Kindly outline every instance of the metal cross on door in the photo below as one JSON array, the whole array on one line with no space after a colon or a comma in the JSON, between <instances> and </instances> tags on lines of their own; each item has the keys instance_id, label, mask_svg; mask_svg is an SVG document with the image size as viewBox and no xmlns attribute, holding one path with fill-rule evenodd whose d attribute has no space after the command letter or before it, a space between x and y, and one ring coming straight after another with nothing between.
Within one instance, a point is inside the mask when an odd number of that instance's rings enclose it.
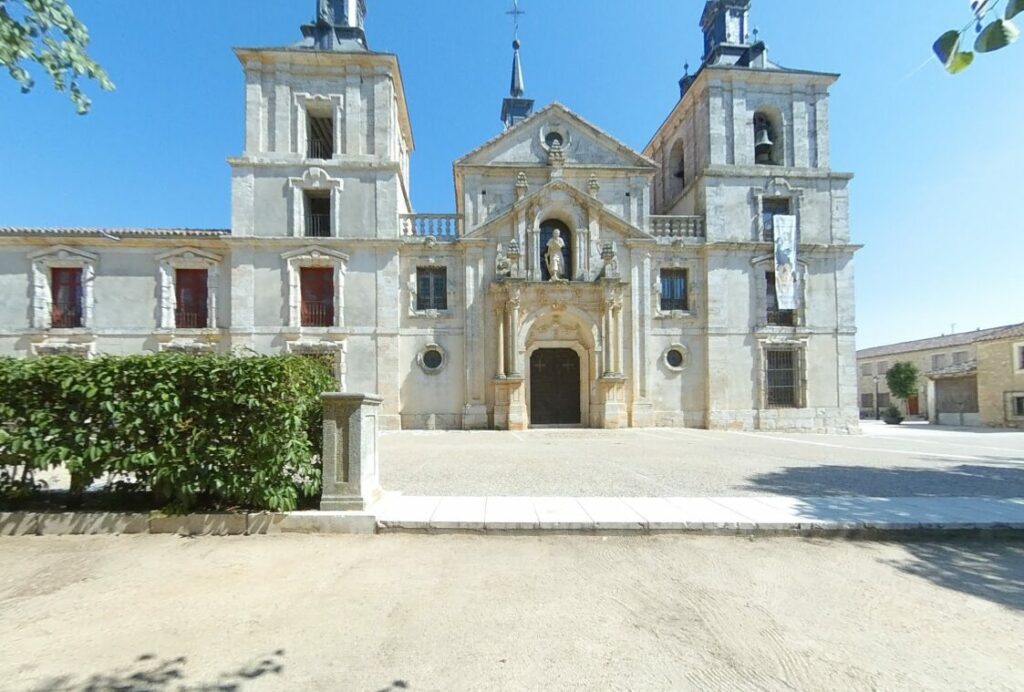
<instances>
[{"instance_id":1,"label":"metal cross on door","mask_svg":"<svg viewBox=\"0 0 1024 692\"><path fill-rule=\"evenodd\" d=\"M580 406L580 360L578 354L570 349L557 348L553 349L539 349L532 354L530 362L530 420L532 425L568 425L581 423Z\"/></svg>"}]
</instances>

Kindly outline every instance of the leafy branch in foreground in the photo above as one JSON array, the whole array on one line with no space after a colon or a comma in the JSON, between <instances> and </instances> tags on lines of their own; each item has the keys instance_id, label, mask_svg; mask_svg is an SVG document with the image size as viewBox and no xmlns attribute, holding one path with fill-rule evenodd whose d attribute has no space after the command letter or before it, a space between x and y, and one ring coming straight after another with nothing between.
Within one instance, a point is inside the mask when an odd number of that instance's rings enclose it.
<instances>
[{"instance_id":1,"label":"leafy branch in foreground","mask_svg":"<svg viewBox=\"0 0 1024 692\"><path fill-rule=\"evenodd\" d=\"M86 49L89 42L88 29L74 14L66 0L0 0L0 66L6 67L13 79L20 83L22 92L27 94L36 83L26 68L26 63L36 62L49 74L57 91L67 91L79 114L87 114L92 102L80 87L80 78L84 77L95 80L102 89L110 91L115 88L104 69L87 54Z\"/></svg>"},{"instance_id":2,"label":"leafy branch in foreground","mask_svg":"<svg viewBox=\"0 0 1024 692\"><path fill-rule=\"evenodd\" d=\"M1020 32L1011 19L1024 10L1024 0L1008 0L1003 16L999 17L995 14L1000 0L972 0L971 7L974 17L960 30L950 30L941 35L933 45L933 51L949 73L956 74L970 66L974 59L974 52L961 50L961 42L965 33L974 25L977 35L974 44L974 51L981 53L991 52L1005 47L1019 38ZM983 21L991 17L996 17L983 27Z\"/></svg>"}]
</instances>

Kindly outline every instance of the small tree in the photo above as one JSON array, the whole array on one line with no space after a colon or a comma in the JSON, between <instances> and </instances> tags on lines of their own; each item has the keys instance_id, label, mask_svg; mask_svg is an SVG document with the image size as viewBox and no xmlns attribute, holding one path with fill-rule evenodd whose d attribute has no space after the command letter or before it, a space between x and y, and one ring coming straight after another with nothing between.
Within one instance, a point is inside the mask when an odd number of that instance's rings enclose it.
<instances>
[{"instance_id":1,"label":"small tree","mask_svg":"<svg viewBox=\"0 0 1024 692\"><path fill-rule=\"evenodd\" d=\"M904 401L917 393L919 373L918 367L909 362L897 362L886 372L886 383L892 396Z\"/></svg>"}]
</instances>

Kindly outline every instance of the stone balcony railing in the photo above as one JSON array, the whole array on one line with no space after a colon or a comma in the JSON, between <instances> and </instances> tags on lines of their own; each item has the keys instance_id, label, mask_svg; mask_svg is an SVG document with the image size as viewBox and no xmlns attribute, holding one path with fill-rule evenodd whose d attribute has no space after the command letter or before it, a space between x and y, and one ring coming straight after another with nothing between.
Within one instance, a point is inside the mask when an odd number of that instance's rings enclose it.
<instances>
[{"instance_id":1,"label":"stone balcony railing","mask_svg":"<svg viewBox=\"0 0 1024 692\"><path fill-rule=\"evenodd\" d=\"M703 216L674 216L650 215L650 223L651 235L657 238L705 238L705 225Z\"/></svg>"},{"instance_id":2,"label":"stone balcony railing","mask_svg":"<svg viewBox=\"0 0 1024 692\"><path fill-rule=\"evenodd\" d=\"M408 237L433 237L440 240L454 240L462 235L462 215L454 214L402 214L400 218L402 235Z\"/></svg>"}]
</instances>

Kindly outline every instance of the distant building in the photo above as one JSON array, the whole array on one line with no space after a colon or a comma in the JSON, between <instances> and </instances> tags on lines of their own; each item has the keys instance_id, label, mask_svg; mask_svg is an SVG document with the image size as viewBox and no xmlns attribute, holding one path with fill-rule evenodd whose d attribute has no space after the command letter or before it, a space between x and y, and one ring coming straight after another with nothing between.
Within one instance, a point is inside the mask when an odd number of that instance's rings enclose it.
<instances>
[{"instance_id":1,"label":"distant building","mask_svg":"<svg viewBox=\"0 0 1024 692\"><path fill-rule=\"evenodd\" d=\"M862 417L875 417L875 410L897 405L905 415L926 418L933 423L950 425L1024 427L1024 323L949 335L864 349L857 352L858 384ZM918 394L903 402L892 400L885 379L886 371L896 362L910 362L917 366L921 374Z\"/></svg>"},{"instance_id":2,"label":"distant building","mask_svg":"<svg viewBox=\"0 0 1024 692\"><path fill-rule=\"evenodd\" d=\"M286 47L236 49L245 74L245 136L242 154L232 160L232 224L223 230L0 228L0 353L30 357L55 353L126 354L158 351L296 353L324 359L333 365L341 389L379 393L384 401L379 425L386 428L521 428L532 425L681 426L749 430L853 431L857 429L853 263L848 220L850 174L831 170L829 155L829 90L838 75L780 67L749 28L749 0L712 0L702 10L705 56L699 70L680 79L680 99L641 154L558 103L536 110L525 92L519 42L514 42L511 87L493 138L454 162L455 214L415 214L410 201L409 157L415 146L397 56L368 49L361 0L318 0L316 20L302 27L303 41Z\"/></svg>"}]
</instances>

